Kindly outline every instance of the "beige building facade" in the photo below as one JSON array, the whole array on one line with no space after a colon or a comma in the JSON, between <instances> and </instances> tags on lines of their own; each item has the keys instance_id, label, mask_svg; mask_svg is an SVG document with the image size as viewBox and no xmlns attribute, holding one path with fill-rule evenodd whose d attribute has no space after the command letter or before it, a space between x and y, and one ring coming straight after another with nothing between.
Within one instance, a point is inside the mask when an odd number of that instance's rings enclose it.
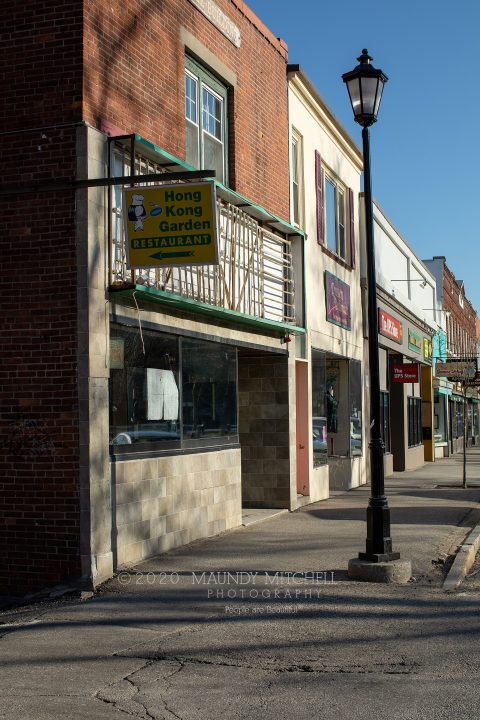
<instances>
[{"instance_id":1,"label":"beige building facade","mask_svg":"<svg viewBox=\"0 0 480 720\"><path fill-rule=\"evenodd\" d=\"M288 65L291 169L291 223L305 230L306 337L301 356L297 360L296 379L298 396L303 397L303 403L297 409L297 488L301 502L312 502L329 497L330 491L350 489L366 483L367 430L365 422L367 376L365 372L361 290L358 205L362 159L359 149L330 111L316 89L298 66Z\"/></svg>"}]
</instances>

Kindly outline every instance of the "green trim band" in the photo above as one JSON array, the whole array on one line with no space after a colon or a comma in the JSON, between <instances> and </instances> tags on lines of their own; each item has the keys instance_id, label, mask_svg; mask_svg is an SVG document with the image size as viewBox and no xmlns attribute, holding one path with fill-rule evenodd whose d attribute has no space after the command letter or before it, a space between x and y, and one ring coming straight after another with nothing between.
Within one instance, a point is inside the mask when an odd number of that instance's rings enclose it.
<instances>
[{"instance_id":1,"label":"green trim band","mask_svg":"<svg viewBox=\"0 0 480 720\"><path fill-rule=\"evenodd\" d=\"M143 297L143 299L168 305L185 311L207 315L226 321L248 325L284 336L285 334L302 335L307 331L303 328L288 324L247 315L229 309L221 308L175 294L136 284L134 289L117 290L111 291L110 298L117 296L131 297L134 293Z\"/></svg>"}]
</instances>

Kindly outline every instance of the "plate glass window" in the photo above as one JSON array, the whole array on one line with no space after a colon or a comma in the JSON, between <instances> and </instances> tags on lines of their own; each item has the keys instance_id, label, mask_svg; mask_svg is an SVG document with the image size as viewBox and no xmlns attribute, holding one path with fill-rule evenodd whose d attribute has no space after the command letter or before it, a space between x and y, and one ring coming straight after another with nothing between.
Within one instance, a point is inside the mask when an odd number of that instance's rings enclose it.
<instances>
[{"instance_id":1,"label":"plate glass window","mask_svg":"<svg viewBox=\"0 0 480 720\"><path fill-rule=\"evenodd\" d=\"M292 136L291 151L291 166L292 188L292 215L293 223L297 225L301 225L300 206L300 158L301 148L300 139L294 135Z\"/></svg>"},{"instance_id":2,"label":"plate glass window","mask_svg":"<svg viewBox=\"0 0 480 720\"><path fill-rule=\"evenodd\" d=\"M186 162L195 167L216 170L216 180L227 182L227 149L226 145L227 129L227 88L205 68L187 57L185 73L185 108L186 130Z\"/></svg>"},{"instance_id":3,"label":"plate glass window","mask_svg":"<svg viewBox=\"0 0 480 720\"><path fill-rule=\"evenodd\" d=\"M331 177L325 174L324 200L325 230L325 239L327 248L336 254L345 261L349 262L349 254L346 241L346 212L345 189Z\"/></svg>"}]
</instances>

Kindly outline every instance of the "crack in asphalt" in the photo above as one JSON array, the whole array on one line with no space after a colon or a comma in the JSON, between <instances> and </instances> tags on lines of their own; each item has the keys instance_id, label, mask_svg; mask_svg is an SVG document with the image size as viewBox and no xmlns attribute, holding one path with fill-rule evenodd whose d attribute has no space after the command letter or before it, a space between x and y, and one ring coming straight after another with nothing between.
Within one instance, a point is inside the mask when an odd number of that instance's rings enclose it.
<instances>
[{"instance_id":1,"label":"crack in asphalt","mask_svg":"<svg viewBox=\"0 0 480 720\"><path fill-rule=\"evenodd\" d=\"M271 663L261 663L253 664L232 660L221 660L163 655L148 658L151 664L155 663L176 662L181 666L163 679L169 678L181 671L187 666L201 665L219 667L228 667L251 670L260 670L273 672L277 674L288 673L306 673L329 674L343 673L358 674L366 674L371 673L404 675L409 674L416 674L421 664L413 660L408 661L404 658L398 661L383 662L379 663L340 665L321 663L312 665L304 664L295 664L284 666L276 666ZM140 656L138 659L147 659Z\"/></svg>"}]
</instances>

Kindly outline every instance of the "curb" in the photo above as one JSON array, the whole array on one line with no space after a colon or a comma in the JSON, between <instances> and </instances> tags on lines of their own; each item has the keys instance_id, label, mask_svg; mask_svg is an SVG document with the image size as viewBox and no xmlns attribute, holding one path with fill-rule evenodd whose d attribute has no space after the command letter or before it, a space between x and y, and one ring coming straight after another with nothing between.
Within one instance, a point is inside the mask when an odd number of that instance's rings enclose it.
<instances>
[{"instance_id":1,"label":"curb","mask_svg":"<svg viewBox=\"0 0 480 720\"><path fill-rule=\"evenodd\" d=\"M475 562L475 558L480 546L480 524L479 522L469 534L459 550L443 584L443 589L448 592L456 590L460 585Z\"/></svg>"}]
</instances>

